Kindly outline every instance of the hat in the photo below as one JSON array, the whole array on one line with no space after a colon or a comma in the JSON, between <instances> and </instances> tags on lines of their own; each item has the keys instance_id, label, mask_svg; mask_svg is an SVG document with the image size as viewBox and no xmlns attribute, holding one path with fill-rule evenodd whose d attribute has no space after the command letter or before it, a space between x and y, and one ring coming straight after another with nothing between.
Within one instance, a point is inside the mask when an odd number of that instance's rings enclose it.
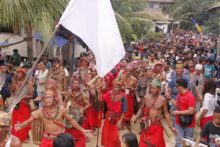
<instances>
[{"instance_id":1,"label":"hat","mask_svg":"<svg viewBox=\"0 0 220 147\"><path fill-rule=\"evenodd\" d=\"M60 63L62 61L57 57L56 56L53 60L54 63Z\"/></svg>"},{"instance_id":2,"label":"hat","mask_svg":"<svg viewBox=\"0 0 220 147\"><path fill-rule=\"evenodd\" d=\"M148 70L152 70L154 69L150 66L147 66L146 69Z\"/></svg>"},{"instance_id":3,"label":"hat","mask_svg":"<svg viewBox=\"0 0 220 147\"><path fill-rule=\"evenodd\" d=\"M161 81L158 79L156 78L152 80L150 84L151 85L158 87L156 88L161 88Z\"/></svg>"},{"instance_id":4,"label":"hat","mask_svg":"<svg viewBox=\"0 0 220 147\"><path fill-rule=\"evenodd\" d=\"M140 56L136 56L135 58L134 56L134 60L136 60L140 59Z\"/></svg>"},{"instance_id":5,"label":"hat","mask_svg":"<svg viewBox=\"0 0 220 147\"><path fill-rule=\"evenodd\" d=\"M122 82L116 79L111 83L114 85L118 86L122 86Z\"/></svg>"},{"instance_id":6,"label":"hat","mask_svg":"<svg viewBox=\"0 0 220 147\"><path fill-rule=\"evenodd\" d=\"M56 84L56 80L51 78L49 78L45 81L48 83Z\"/></svg>"},{"instance_id":7,"label":"hat","mask_svg":"<svg viewBox=\"0 0 220 147\"><path fill-rule=\"evenodd\" d=\"M80 54L81 58L83 56L87 56L89 54L85 52L81 52Z\"/></svg>"},{"instance_id":8,"label":"hat","mask_svg":"<svg viewBox=\"0 0 220 147\"><path fill-rule=\"evenodd\" d=\"M196 64L195 69L196 70L202 70L203 68L204 67L200 64Z\"/></svg>"},{"instance_id":9,"label":"hat","mask_svg":"<svg viewBox=\"0 0 220 147\"><path fill-rule=\"evenodd\" d=\"M159 65L163 66L163 63L159 61L154 64L156 65L154 66Z\"/></svg>"},{"instance_id":10,"label":"hat","mask_svg":"<svg viewBox=\"0 0 220 147\"><path fill-rule=\"evenodd\" d=\"M26 69L22 68L21 69L20 67L16 69L16 72L20 72L26 75L26 71L27 73Z\"/></svg>"}]
</instances>

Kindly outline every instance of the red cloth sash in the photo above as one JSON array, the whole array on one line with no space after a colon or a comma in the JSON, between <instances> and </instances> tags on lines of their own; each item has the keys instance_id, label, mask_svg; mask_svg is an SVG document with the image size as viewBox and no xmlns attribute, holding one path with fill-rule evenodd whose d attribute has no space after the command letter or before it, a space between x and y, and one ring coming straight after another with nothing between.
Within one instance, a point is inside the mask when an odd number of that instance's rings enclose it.
<instances>
[{"instance_id":1,"label":"red cloth sash","mask_svg":"<svg viewBox=\"0 0 220 147\"><path fill-rule=\"evenodd\" d=\"M53 140L51 139L43 138L41 142L40 147L53 147Z\"/></svg>"},{"instance_id":2,"label":"red cloth sash","mask_svg":"<svg viewBox=\"0 0 220 147\"><path fill-rule=\"evenodd\" d=\"M29 124L27 127L23 128L22 129L17 131L14 129L14 125L18 122L22 123L23 122L30 118L31 114L29 105L26 103L22 101L18 103L18 109L14 108L12 112L12 125L11 134L19 138L21 142L25 141L28 137L29 131L31 127L30 126Z\"/></svg>"},{"instance_id":3,"label":"red cloth sash","mask_svg":"<svg viewBox=\"0 0 220 147\"><path fill-rule=\"evenodd\" d=\"M110 117L108 112L106 115L106 117L102 131L102 135L101 142L102 146L107 147L121 147L121 145L119 137L119 131L117 125L110 122L109 117Z\"/></svg>"},{"instance_id":4,"label":"red cloth sash","mask_svg":"<svg viewBox=\"0 0 220 147\"><path fill-rule=\"evenodd\" d=\"M95 107L92 107L92 106L88 108L87 111L87 116L89 128L86 129L89 129L100 128L101 126L102 115L102 111L97 111L93 108Z\"/></svg>"},{"instance_id":5,"label":"red cloth sash","mask_svg":"<svg viewBox=\"0 0 220 147\"><path fill-rule=\"evenodd\" d=\"M165 147L165 143L163 134L163 130L162 126L158 125L155 125L153 124L149 127L148 131L143 131L140 136L140 138L139 147L152 147L150 146L159 147Z\"/></svg>"},{"instance_id":6,"label":"red cloth sash","mask_svg":"<svg viewBox=\"0 0 220 147\"><path fill-rule=\"evenodd\" d=\"M130 121L133 116L134 112L134 98L133 94L128 94L130 95L126 95L127 105L127 112L126 112L124 117L124 121Z\"/></svg>"}]
</instances>

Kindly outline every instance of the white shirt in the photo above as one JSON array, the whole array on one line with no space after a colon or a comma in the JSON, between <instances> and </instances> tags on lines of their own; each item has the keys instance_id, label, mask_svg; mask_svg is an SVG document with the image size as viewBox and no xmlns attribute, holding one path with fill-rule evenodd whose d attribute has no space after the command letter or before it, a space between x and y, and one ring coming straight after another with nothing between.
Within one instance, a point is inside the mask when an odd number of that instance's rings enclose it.
<instances>
[{"instance_id":1,"label":"white shirt","mask_svg":"<svg viewBox=\"0 0 220 147\"><path fill-rule=\"evenodd\" d=\"M166 80L167 82L171 82L171 75L173 71L171 68L170 68L168 72L165 72L166 76Z\"/></svg>"},{"instance_id":2,"label":"white shirt","mask_svg":"<svg viewBox=\"0 0 220 147\"><path fill-rule=\"evenodd\" d=\"M216 105L217 105L217 97L216 96L209 93L207 93L204 95L203 104L201 109L201 113L203 109L204 109L208 110L205 116L204 117L212 116Z\"/></svg>"},{"instance_id":3,"label":"white shirt","mask_svg":"<svg viewBox=\"0 0 220 147\"><path fill-rule=\"evenodd\" d=\"M45 84L48 72L47 68L44 72L40 71L39 70L38 77L38 82L37 91L41 91L39 92L45 91ZM40 83L45 83L43 84L38 84Z\"/></svg>"},{"instance_id":4,"label":"white shirt","mask_svg":"<svg viewBox=\"0 0 220 147\"><path fill-rule=\"evenodd\" d=\"M68 70L64 67L65 76L68 77L69 75Z\"/></svg>"}]
</instances>

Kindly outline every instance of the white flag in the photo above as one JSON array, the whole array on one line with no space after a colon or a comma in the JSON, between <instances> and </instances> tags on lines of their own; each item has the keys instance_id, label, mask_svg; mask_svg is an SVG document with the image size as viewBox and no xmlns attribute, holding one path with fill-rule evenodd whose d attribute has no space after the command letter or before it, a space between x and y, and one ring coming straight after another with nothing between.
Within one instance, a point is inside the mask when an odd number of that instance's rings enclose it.
<instances>
[{"instance_id":1,"label":"white flag","mask_svg":"<svg viewBox=\"0 0 220 147\"><path fill-rule=\"evenodd\" d=\"M103 77L104 76L113 69L116 64L120 62L120 60L125 56L125 52L121 37L117 24L110 0L71 0L68 5L61 18L59 22L61 25L82 39L94 53L96 60L96 68L99 76Z\"/></svg>"}]
</instances>

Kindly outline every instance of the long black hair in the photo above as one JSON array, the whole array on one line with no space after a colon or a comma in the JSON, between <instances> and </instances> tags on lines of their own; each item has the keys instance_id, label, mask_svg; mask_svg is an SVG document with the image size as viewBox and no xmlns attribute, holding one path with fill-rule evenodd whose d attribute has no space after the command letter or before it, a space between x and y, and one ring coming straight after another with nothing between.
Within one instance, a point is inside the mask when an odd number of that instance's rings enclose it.
<instances>
[{"instance_id":1,"label":"long black hair","mask_svg":"<svg viewBox=\"0 0 220 147\"><path fill-rule=\"evenodd\" d=\"M127 147L138 147L138 141L136 135L133 133L127 133L122 136L122 140L124 140Z\"/></svg>"},{"instance_id":2,"label":"long black hair","mask_svg":"<svg viewBox=\"0 0 220 147\"><path fill-rule=\"evenodd\" d=\"M206 81L204 85L204 91L203 95L207 94L205 93L211 93L209 94L215 95L215 91L217 86L215 80L213 79L210 79L206 80Z\"/></svg>"},{"instance_id":3,"label":"long black hair","mask_svg":"<svg viewBox=\"0 0 220 147\"><path fill-rule=\"evenodd\" d=\"M75 143L73 137L71 135L66 133L63 133L59 135L54 139L53 143L53 147L75 147Z\"/></svg>"}]
</instances>

